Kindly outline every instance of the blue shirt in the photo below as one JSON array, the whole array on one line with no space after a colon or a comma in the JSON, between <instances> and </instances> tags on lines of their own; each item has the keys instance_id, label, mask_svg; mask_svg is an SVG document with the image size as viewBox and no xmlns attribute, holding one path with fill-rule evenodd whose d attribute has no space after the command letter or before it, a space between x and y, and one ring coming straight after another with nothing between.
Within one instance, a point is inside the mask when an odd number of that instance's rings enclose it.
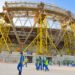
<instances>
[{"instance_id":1,"label":"blue shirt","mask_svg":"<svg viewBox=\"0 0 75 75\"><path fill-rule=\"evenodd\" d=\"M24 61L24 57L25 56L21 55L20 60L21 63L25 62Z\"/></svg>"}]
</instances>

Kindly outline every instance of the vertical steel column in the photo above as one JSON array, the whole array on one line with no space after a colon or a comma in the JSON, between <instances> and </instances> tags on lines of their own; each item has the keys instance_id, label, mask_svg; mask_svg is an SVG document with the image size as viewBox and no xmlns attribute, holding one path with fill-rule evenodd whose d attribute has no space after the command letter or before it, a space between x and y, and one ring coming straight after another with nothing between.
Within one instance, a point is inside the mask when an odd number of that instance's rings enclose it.
<instances>
[{"instance_id":1,"label":"vertical steel column","mask_svg":"<svg viewBox=\"0 0 75 75\"><path fill-rule=\"evenodd\" d=\"M43 35L42 30L43 32L42 28L42 24L41 17L40 18L40 53L42 53L43 45L43 38L42 37Z\"/></svg>"}]
</instances>

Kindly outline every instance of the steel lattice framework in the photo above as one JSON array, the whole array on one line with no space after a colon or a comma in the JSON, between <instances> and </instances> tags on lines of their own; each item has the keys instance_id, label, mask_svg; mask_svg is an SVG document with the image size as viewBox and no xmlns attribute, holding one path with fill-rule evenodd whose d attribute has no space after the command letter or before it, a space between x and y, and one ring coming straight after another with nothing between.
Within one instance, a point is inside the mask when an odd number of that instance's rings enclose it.
<instances>
[{"instance_id":1,"label":"steel lattice framework","mask_svg":"<svg viewBox=\"0 0 75 75\"><path fill-rule=\"evenodd\" d=\"M61 52L59 48L58 50L58 45L60 45L60 43L63 39L64 40L64 44L62 50L64 49L67 54L68 54L72 53L71 49L74 49L75 44L73 41L75 41L75 15L71 13L71 12L60 8L53 5L47 5L43 3L35 3L19 2L5 2L5 6L3 8L3 13L0 14L3 17L5 15L4 19L6 23L7 23L11 24L11 28L12 27L15 34L17 40L20 47L21 49L22 47L23 51L25 51L29 50L29 47L31 50L33 46L35 48L37 53L42 54L46 54L51 53L51 49L54 50L52 49L56 50L56 54L57 53ZM18 34L16 29L16 25L19 24L22 26L22 31L21 29L22 35L25 35L24 32L24 28L28 20L29 22L31 26L30 25L31 29L30 31L26 36L26 37L24 36L24 41L21 40L19 35ZM54 38L53 34L54 35L52 32L52 29L50 25L51 24L56 23L56 22L60 24L58 25L62 28L61 29L58 33L58 30L55 35L56 35ZM25 46L31 34L36 27L36 36L33 40L29 45ZM53 23L49 22L50 21L51 21L54 22ZM70 30L66 28L68 28L69 26ZM34 21L30 21L31 19ZM18 20L18 24L17 22Z\"/></svg>"}]
</instances>

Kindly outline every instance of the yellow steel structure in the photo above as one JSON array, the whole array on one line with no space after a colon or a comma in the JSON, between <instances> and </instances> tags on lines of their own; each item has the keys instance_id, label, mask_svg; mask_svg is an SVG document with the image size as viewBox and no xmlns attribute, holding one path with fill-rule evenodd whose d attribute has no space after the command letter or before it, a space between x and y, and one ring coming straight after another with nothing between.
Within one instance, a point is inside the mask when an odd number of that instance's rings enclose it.
<instances>
[{"instance_id":1,"label":"yellow steel structure","mask_svg":"<svg viewBox=\"0 0 75 75\"><path fill-rule=\"evenodd\" d=\"M34 39L24 50L25 52L29 47L30 49L30 45L31 46L35 47L32 45L38 45L36 47L37 51L36 49L38 55L39 54L49 54L47 53L51 51L49 49L48 46L48 42L50 45L50 47L56 50L57 53L60 53L59 49L57 47L53 41L50 35L49 36L48 28L48 24L45 16L44 20L41 19L42 15L41 16L39 19L40 21L38 25L37 35L40 35ZM63 22L65 23L61 24L61 29L63 32L63 38L62 39L64 40L64 44L62 49L66 50L63 52L66 54L71 54L72 52L71 48L70 48L72 41L70 41L70 40L74 39L73 38L72 39L73 35L71 37L71 34L68 34L68 32L67 27L70 26L72 27L70 27L73 31L72 32L74 33L74 28L73 30L74 27L73 26L69 25L68 25L70 21L66 21L68 22ZM57 39L56 38L56 40L57 40ZM48 41L49 39L49 42ZM36 42L37 42L37 43L36 44Z\"/></svg>"},{"instance_id":2,"label":"yellow steel structure","mask_svg":"<svg viewBox=\"0 0 75 75\"><path fill-rule=\"evenodd\" d=\"M9 35L10 27L7 23L3 22L5 23L2 22L5 20L1 19L0 24L0 35L1 33L0 42L0 48L3 48L8 50L9 52L10 50L10 48L11 44L12 44L10 39L8 35ZM8 43L9 43L9 44L8 45ZM9 45L10 45L10 46L9 47Z\"/></svg>"},{"instance_id":3,"label":"yellow steel structure","mask_svg":"<svg viewBox=\"0 0 75 75\"><path fill-rule=\"evenodd\" d=\"M50 36L48 32L48 24L46 19L46 15L42 21L43 16L41 14L39 20L37 24L38 24L38 29L37 27L38 31L37 29L37 35L35 39L23 50L26 51L29 47L30 49L30 46L34 47L36 44L36 47L37 51L36 49L37 54L46 54L47 56L48 52L50 52L48 44L50 43L50 46L56 50L58 53L58 50L53 42L53 41ZM49 43L48 41L49 39Z\"/></svg>"},{"instance_id":4,"label":"yellow steel structure","mask_svg":"<svg viewBox=\"0 0 75 75\"><path fill-rule=\"evenodd\" d=\"M75 38L75 23L72 22L70 25L71 30L73 33Z\"/></svg>"},{"instance_id":5,"label":"yellow steel structure","mask_svg":"<svg viewBox=\"0 0 75 75\"><path fill-rule=\"evenodd\" d=\"M43 3L37 4L39 3L30 3L24 2L24 3L22 2L18 3L20 2L15 2L9 3L11 2L6 2L5 4L4 11L7 13L5 13L7 16L14 32L18 43L19 44L19 48L24 48L24 52L28 50L29 51L33 51L30 49L34 49L32 50L34 51L38 54L44 54L48 55L49 54L53 54L50 52L54 50L54 52L59 53L60 53L60 50L64 49L65 54L69 54L73 51L71 50L72 45L74 45L75 35L75 18L74 18L72 13L70 12L55 6L49 5L47 5ZM16 28L15 24L16 25L13 21L14 17L15 19L17 16L17 20L19 20L19 22L22 26L22 20L21 22L20 18L23 20L27 18L32 18L35 20L31 22L34 22L29 32L26 36L23 37L24 41L21 40L20 37L17 32ZM11 43L12 45L10 38L8 37L10 29L10 27L5 24L0 24L0 35L1 33L0 42L0 47L3 47L3 44L6 45L8 52L10 49L10 48L8 44L9 43ZM48 18L51 21L55 22L59 22L61 28L55 30L59 31L57 34L53 33L52 29L53 30L54 30L53 28L49 28ZM32 42L30 44L26 44L29 39L29 38L31 34L34 30L36 27L37 31L36 29L36 35ZM60 44L63 41L64 42L63 47L60 49L58 48ZM21 32L25 32L23 27L21 30ZM68 25L69 26L71 30L67 29ZM74 35L70 35L70 32L74 33L72 34ZM27 21L23 24L25 25L25 24ZM20 46L21 44L22 46L22 47ZM50 29L50 33L49 31ZM24 47L25 45L25 49Z\"/></svg>"},{"instance_id":6,"label":"yellow steel structure","mask_svg":"<svg viewBox=\"0 0 75 75\"><path fill-rule=\"evenodd\" d=\"M63 39L64 41L64 45L62 49L66 50L64 52L65 54L69 54L69 55L73 53L75 51L71 48L74 47L75 42L74 44L75 40L75 36L74 38L75 34L74 30L75 31L74 21L73 24L70 20L66 22L65 21L65 25L64 22L62 26L61 24L62 29L61 29L64 33ZM67 29L68 25L70 29Z\"/></svg>"}]
</instances>

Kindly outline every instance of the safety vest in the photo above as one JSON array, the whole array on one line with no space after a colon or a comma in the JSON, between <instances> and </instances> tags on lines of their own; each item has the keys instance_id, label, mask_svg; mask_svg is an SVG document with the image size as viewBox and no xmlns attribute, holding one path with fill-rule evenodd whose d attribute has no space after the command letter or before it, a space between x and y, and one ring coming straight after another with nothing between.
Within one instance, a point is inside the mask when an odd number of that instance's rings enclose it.
<instances>
[{"instance_id":1,"label":"safety vest","mask_svg":"<svg viewBox=\"0 0 75 75\"><path fill-rule=\"evenodd\" d=\"M45 62L45 65L48 65L49 64L47 59Z\"/></svg>"}]
</instances>

